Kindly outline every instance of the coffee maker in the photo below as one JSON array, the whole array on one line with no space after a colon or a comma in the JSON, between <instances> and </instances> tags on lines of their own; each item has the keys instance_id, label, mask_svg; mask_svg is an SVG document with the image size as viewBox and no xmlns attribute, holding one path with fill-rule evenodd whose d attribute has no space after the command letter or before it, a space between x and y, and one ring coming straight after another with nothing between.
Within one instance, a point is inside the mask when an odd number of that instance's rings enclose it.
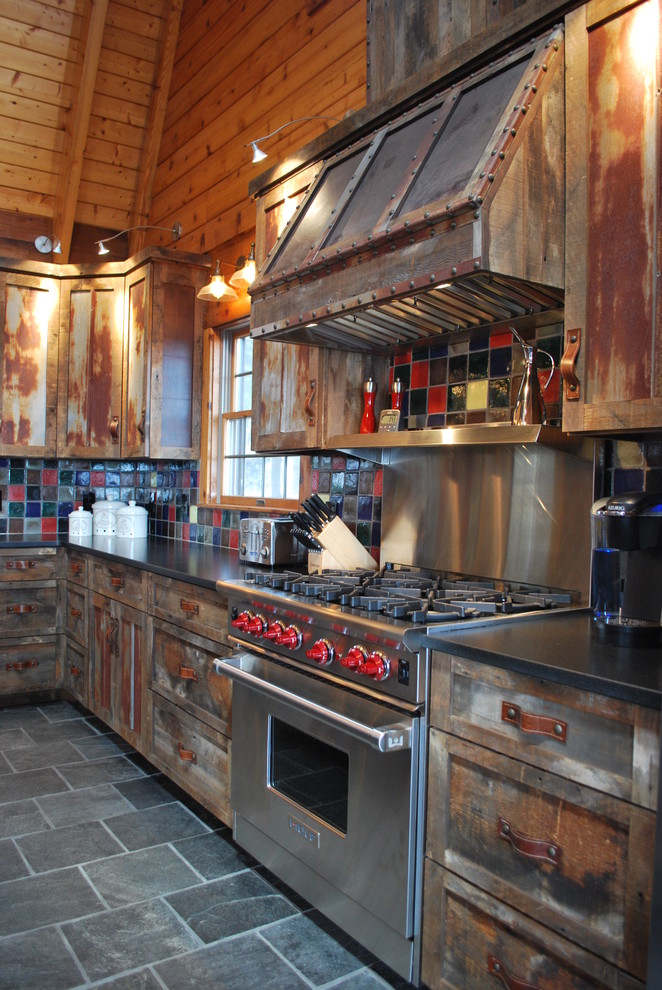
<instances>
[{"instance_id":1,"label":"coffee maker","mask_svg":"<svg viewBox=\"0 0 662 990\"><path fill-rule=\"evenodd\" d=\"M612 496L595 502L591 508L592 561L591 574L591 602L597 627L621 634L626 641L630 636L649 637L657 642L662 630L662 493L634 493L630 492Z\"/></svg>"}]
</instances>

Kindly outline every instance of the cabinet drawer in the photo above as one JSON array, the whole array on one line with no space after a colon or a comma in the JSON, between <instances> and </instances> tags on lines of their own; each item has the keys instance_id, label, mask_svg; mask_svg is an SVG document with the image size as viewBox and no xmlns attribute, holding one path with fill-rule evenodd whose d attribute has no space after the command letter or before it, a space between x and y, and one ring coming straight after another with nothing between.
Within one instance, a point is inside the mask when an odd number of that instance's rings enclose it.
<instances>
[{"instance_id":1,"label":"cabinet drawer","mask_svg":"<svg viewBox=\"0 0 662 990\"><path fill-rule=\"evenodd\" d=\"M30 584L14 587L0 586L0 633L6 636L16 636L40 634L54 634L58 631L57 624L57 592L55 583L47 586Z\"/></svg>"},{"instance_id":2,"label":"cabinet drawer","mask_svg":"<svg viewBox=\"0 0 662 990\"><path fill-rule=\"evenodd\" d=\"M24 692L56 689L61 686L61 668L58 656L57 636L22 639L18 641L4 641L2 651L2 658L0 662L0 694L4 696L11 695L20 695Z\"/></svg>"},{"instance_id":3,"label":"cabinet drawer","mask_svg":"<svg viewBox=\"0 0 662 990\"><path fill-rule=\"evenodd\" d=\"M655 833L655 813L573 783L432 729L430 733L428 804L427 855L507 903L639 977L645 978Z\"/></svg>"},{"instance_id":4,"label":"cabinet drawer","mask_svg":"<svg viewBox=\"0 0 662 990\"><path fill-rule=\"evenodd\" d=\"M65 567L65 576L67 581L72 582L87 588L88 580L88 555L82 552L70 548L66 550Z\"/></svg>"},{"instance_id":5,"label":"cabinet drawer","mask_svg":"<svg viewBox=\"0 0 662 990\"><path fill-rule=\"evenodd\" d=\"M230 767L230 741L226 736L172 705L165 699L153 693L152 722L152 760L186 791L227 824L231 823L229 795Z\"/></svg>"},{"instance_id":6,"label":"cabinet drawer","mask_svg":"<svg viewBox=\"0 0 662 990\"><path fill-rule=\"evenodd\" d=\"M227 601L214 590L208 589L189 583L177 581L157 575L151 575L150 610L154 615L191 630L216 642L228 643L228 616Z\"/></svg>"},{"instance_id":7,"label":"cabinet drawer","mask_svg":"<svg viewBox=\"0 0 662 990\"><path fill-rule=\"evenodd\" d=\"M660 711L583 691L442 653L433 653L432 663L430 723L441 729L650 809L657 807L660 742Z\"/></svg>"},{"instance_id":8,"label":"cabinet drawer","mask_svg":"<svg viewBox=\"0 0 662 990\"><path fill-rule=\"evenodd\" d=\"M64 690L72 697L87 707L88 703L88 662L86 649L66 639L64 645L64 654L62 666L62 678Z\"/></svg>"},{"instance_id":9,"label":"cabinet drawer","mask_svg":"<svg viewBox=\"0 0 662 990\"><path fill-rule=\"evenodd\" d=\"M39 551L9 551L3 550L0 554L0 582L46 581L55 580L58 576L58 560L55 547Z\"/></svg>"},{"instance_id":10,"label":"cabinet drawer","mask_svg":"<svg viewBox=\"0 0 662 990\"><path fill-rule=\"evenodd\" d=\"M65 593L65 631L67 635L83 646L87 646L88 621L87 590L67 582Z\"/></svg>"},{"instance_id":11,"label":"cabinet drawer","mask_svg":"<svg viewBox=\"0 0 662 990\"><path fill-rule=\"evenodd\" d=\"M102 561L92 557L89 562L89 571L90 587L96 592L119 601L125 601L137 609L145 611L145 605L147 578L146 572L140 569L131 567L121 563Z\"/></svg>"},{"instance_id":12,"label":"cabinet drawer","mask_svg":"<svg viewBox=\"0 0 662 990\"><path fill-rule=\"evenodd\" d=\"M152 689L195 716L201 718L225 735L231 736L231 680L214 672L213 665L214 656L227 655L228 647L217 645L194 634L154 618L151 622Z\"/></svg>"},{"instance_id":13,"label":"cabinet drawer","mask_svg":"<svg viewBox=\"0 0 662 990\"><path fill-rule=\"evenodd\" d=\"M527 987L527 990L644 990L643 984L479 890L426 859L425 868L422 979L431 990L467 990L473 988Z\"/></svg>"}]
</instances>

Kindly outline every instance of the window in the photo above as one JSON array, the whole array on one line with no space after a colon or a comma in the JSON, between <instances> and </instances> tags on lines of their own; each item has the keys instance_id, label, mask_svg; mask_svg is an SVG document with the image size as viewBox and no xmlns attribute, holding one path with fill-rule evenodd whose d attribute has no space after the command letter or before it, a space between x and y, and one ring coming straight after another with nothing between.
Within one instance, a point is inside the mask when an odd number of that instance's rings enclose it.
<instances>
[{"instance_id":1,"label":"window","mask_svg":"<svg viewBox=\"0 0 662 990\"><path fill-rule=\"evenodd\" d=\"M295 508L300 500L300 457L296 455L263 455L254 453L251 448L251 426L253 342L246 325L206 331L203 393L207 398L206 414L203 418L202 501L207 504L254 507Z\"/></svg>"}]
</instances>

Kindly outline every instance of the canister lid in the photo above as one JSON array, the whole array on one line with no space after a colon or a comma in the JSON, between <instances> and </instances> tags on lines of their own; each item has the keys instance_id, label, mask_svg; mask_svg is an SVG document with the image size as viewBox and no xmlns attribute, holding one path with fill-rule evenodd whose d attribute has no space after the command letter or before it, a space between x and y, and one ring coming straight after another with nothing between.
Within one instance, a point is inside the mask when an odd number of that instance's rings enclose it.
<instances>
[{"instance_id":1,"label":"canister lid","mask_svg":"<svg viewBox=\"0 0 662 990\"><path fill-rule=\"evenodd\" d=\"M79 506L69 514L69 519L73 518L82 519L92 519L92 513L86 510L85 510L83 506Z\"/></svg>"}]
</instances>

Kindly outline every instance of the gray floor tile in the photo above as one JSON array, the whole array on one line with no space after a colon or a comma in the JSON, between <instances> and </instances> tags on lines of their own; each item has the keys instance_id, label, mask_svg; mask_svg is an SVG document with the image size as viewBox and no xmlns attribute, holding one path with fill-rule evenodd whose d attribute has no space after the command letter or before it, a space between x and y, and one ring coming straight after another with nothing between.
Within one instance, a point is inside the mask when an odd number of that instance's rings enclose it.
<instances>
[{"instance_id":1,"label":"gray floor tile","mask_svg":"<svg viewBox=\"0 0 662 990\"><path fill-rule=\"evenodd\" d=\"M13 934L70 919L82 917L101 910L104 906L86 879L77 868L71 868L6 882L0 886L0 935Z\"/></svg>"},{"instance_id":2,"label":"gray floor tile","mask_svg":"<svg viewBox=\"0 0 662 990\"><path fill-rule=\"evenodd\" d=\"M2 752L0 752L0 776L9 773L13 772L12 768L8 764Z\"/></svg>"},{"instance_id":3,"label":"gray floor tile","mask_svg":"<svg viewBox=\"0 0 662 990\"><path fill-rule=\"evenodd\" d=\"M35 724L46 724L46 718L36 706L20 706L18 707L8 707L0 709L0 729L19 724L25 728L30 725Z\"/></svg>"},{"instance_id":4,"label":"gray floor tile","mask_svg":"<svg viewBox=\"0 0 662 990\"><path fill-rule=\"evenodd\" d=\"M29 932L0 940L0 990L47 990L67 990L72 987L80 986L84 981L80 970L70 951L56 928L48 928L33 932Z\"/></svg>"},{"instance_id":5,"label":"gray floor tile","mask_svg":"<svg viewBox=\"0 0 662 990\"><path fill-rule=\"evenodd\" d=\"M361 970L364 964L304 915L298 915L268 927L261 935L301 973L316 986Z\"/></svg>"},{"instance_id":6,"label":"gray floor tile","mask_svg":"<svg viewBox=\"0 0 662 990\"><path fill-rule=\"evenodd\" d=\"M118 756L93 762L86 761L59 768L61 775L70 786L76 789L117 782L142 776L140 770L132 763L123 756Z\"/></svg>"},{"instance_id":7,"label":"gray floor tile","mask_svg":"<svg viewBox=\"0 0 662 990\"><path fill-rule=\"evenodd\" d=\"M21 749L28 748L34 748L34 742L23 728L19 726L15 726L10 728L0 728L0 751Z\"/></svg>"},{"instance_id":8,"label":"gray floor tile","mask_svg":"<svg viewBox=\"0 0 662 990\"><path fill-rule=\"evenodd\" d=\"M0 883L5 881L19 878L28 875L30 872L17 847L11 839L0 840Z\"/></svg>"},{"instance_id":9,"label":"gray floor tile","mask_svg":"<svg viewBox=\"0 0 662 990\"><path fill-rule=\"evenodd\" d=\"M84 869L94 886L111 908L146 900L160 895L177 891L200 884L200 880L196 873L166 844L115 857L86 865Z\"/></svg>"},{"instance_id":10,"label":"gray floor tile","mask_svg":"<svg viewBox=\"0 0 662 990\"><path fill-rule=\"evenodd\" d=\"M26 771L0 777L0 804L17 801L28 798L33 798L43 795L50 795L59 793L68 789L66 785L58 774L51 768L44 768L36 770Z\"/></svg>"},{"instance_id":11,"label":"gray floor tile","mask_svg":"<svg viewBox=\"0 0 662 990\"><path fill-rule=\"evenodd\" d=\"M150 970L146 969L122 976L97 984L97 990L162 990L162 985L156 978ZM207 990L201 986L198 990Z\"/></svg>"},{"instance_id":12,"label":"gray floor tile","mask_svg":"<svg viewBox=\"0 0 662 990\"><path fill-rule=\"evenodd\" d=\"M334 990L391 990L392 984L387 982L378 975L369 969L364 969L358 973L352 974L334 985ZM407 987L411 987L411 984L406 984Z\"/></svg>"},{"instance_id":13,"label":"gray floor tile","mask_svg":"<svg viewBox=\"0 0 662 990\"><path fill-rule=\"evenodd\" d=\"M199 945L196 938L167 906L160 899L114 910L101 915L62 926L63 933L91 980L98 980L191 950Z\"/></svg>"},{"instance_id":14,"label":"gray floor tile","mask_svg":"<svg viewBox=\"0 0 662 990\"><path fill-rule=\"evenodd\" d=\"M34 723L26 726L26 731L33 741L41 745L49 745L61 740L76 740L88 738L96 738L97 734L83 719L79 719L56 722L48 722L44 720L40 723Z\"/></svg>"},{"instance_id":15,"label":"gray floor tile","mask_svg":"<svg viewBox=\"0 0 662 990\"><path fill-rule=\"evenodd\" d=\"M138 810L172 802L179 800L180 792L163 774L159 773L153 776L138 776L132 780L116 783L117 790Z\"/></svg>"},{"instance_id":16,"label":"gray floor tile","mask_svg":"<svg viewBox=\"0 0 662 990\"><path fill-rule=\"evenodd\" d=\"M129 810L130 806L110 783L77 791L68 791L63 794L53 795L39 799L39 806L54 827L88 821L105 819L115 815L121 815Z\"/></svg>"},{"instance_id":17,"label":"gray floor tile","mask_svg":"<svg viewBox=\"0 0 662 990\"><path fill-rule=\"evenodd\" d=\"M174 842L173 845L178 851L207 881L241 871L254 864L255 860L231 841L229 829L225 829L220 832L213 832Z\"/></svg>"},{"instance_id":18,"label":"gray floor tile","mask_svg":"<svg viewBox=\"0 0 662 990\"><path fill-rule=\"evenodd\" d=\"M17 839L17 844L33 870L38 873L92 861L124 852L122 847L99 822L84 822L79 824L52 829L47 832L40 832Z\"/></svg>"},{"instance_id":19,"label":"gray floor tile","mask_svg":"<svg viewBox=\"0 0 662 990\"><path fill-rule=\"evenodd\" d=\"M61 766L81 762L85 759L80 752L75 748L69 740L60 740L52 745L46 746L37 745L32 742L29 748L14 749L6 752L6 759L15 771L19 772L32 769Z\"/></svg>"},{"instance_id":20,"label":"gray floor tile","mask_svg":"<svg viewBox=\"0 0 662 990\"><path fill-rule=\"evenodd\" d=\"M0 805L0 838L11 836L17 836L49 829L49 824L34 800L26 800Z\"/></svg>"},{"instance_id":21,"label":"gray floor tile","mask_svg":"<svg viewBox=\"0 0 662 990\"><path fill-rule=\"evenodd\" d=\"M196 834L209 832L208 828L198 819L192 815L179 803L172 803L117 816L106 821L107 826L129 850L133 850L172 841Z\"/></svg>"},{"instance_id":22,"label":"gray floor tile","mask_svg":"<svg viewBox=\"0 0 662 990\"><path fill-rule=\"evenodd\" d=\"M74 744L85 759L92 761L110 757L124 755L128 752L132 752L132 747L127 743L125 743L113 734L109 735L104 735L94 734L94 735L76 739Z\"/></svg>"},{"instance_id":23,"label":"gray floor tile","mask_svg":"<svg viewBox=\"0 0 662 990\"><path fill-rule=\"evenodd\" d=\"M82 714L78 709L66 701L60 702L50 702L46 705L42 706L37 706L39 710L49 722L60 722L69 720L82 719Z\"/></svg>"},{"instance_id":24,"label":"gray floor tile","mask_svg":"<svg viewBox=\"0 0 662 990\"><path fill-rule=\"evenodd\" d=\"M208 943L274 922L297 913L297 909L284 897L252 871L247 871L227 878L214 881L200 888L169 895L166 899L204 943Z\"/></svg>"},{"instance_id":25,"label":"gray floor tile","mask_svg":"<svg viewBox=\"0 0 662 990\"><path fill-rule=\"evenodd\" d=\"M155 965L154 969L169 990L198 990L215 987L224 990L308 990L308 985L256 935L252 934L202 949L189 955Z\"/></svg>"}]
</instances>

